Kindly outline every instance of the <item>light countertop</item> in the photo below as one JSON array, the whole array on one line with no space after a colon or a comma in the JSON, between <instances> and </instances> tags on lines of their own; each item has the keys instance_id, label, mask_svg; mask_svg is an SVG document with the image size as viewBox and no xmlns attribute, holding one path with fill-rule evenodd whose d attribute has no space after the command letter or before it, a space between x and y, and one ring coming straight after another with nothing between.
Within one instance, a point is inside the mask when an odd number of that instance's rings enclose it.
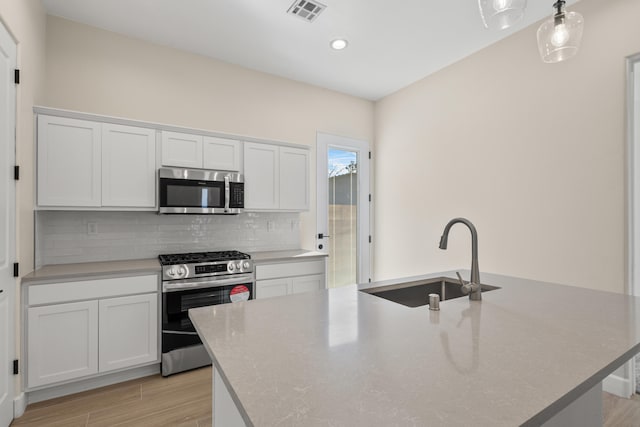
<instances>
[{"instance_id":1,"label":"light countertop","mask_svg":"<svg viewBox=\"0 0 640 427\"><path fill-rule=\"evenodd\" d=\"M305 259L320 259L325 258L329 255L323 252L311 251L301 249L299 250L273 251L254 252L250 252L252 260L257 263L296 260Z\"/></svg>"},{"instance_id":2,"label":"light countertop","mask_svg":"<svg viewBox=\"0 0 640 427\"><path fill-rule=\"evenodd\" d=\"M161 267L157 258L145 259L121 261L88 262L84 263L46 265L34 271L23 277L21 283L26 284L43 283L53 281L70 280L88 277L117 274L125 275L129 274L148 273L160 273Z\"/></svg>"},{"instance_id":3,"label":"light countertop","mask_svg":"<svg viewBox=\"0 0 640 427\"><path fill-rule=\"evenodd\" d=\"M74 279L96 276L117 274L122 275L143 273L147 272L154 273L161 271L161 266L157 258L120 261L89 262L68 264L46 265L22 277L22 284L31 284ZM289 250L285 251L273 251L249 252L255 263L304 259L320 259L326 257L325 253L303 250Z\"/></svg>"},{"instance_id":4,"label":"light countertop","mask_svg":"<svg viewBox=\"0 0 640 427\"><path fill-rule=\"evenodd\" d=\"M262 426L418 426L429 425L464 426L497 426L540 425L578 397L589 390L640 350L640 298L498 275L481 273L482 283L502 288L484 293L482 302L471 301L466 297L441 302L441 312L429 311L427 307L410 308L361 292L354 286L269 299L194 309L189 314L247 425ZM441 276L455 277L453 271L370 284L367 288Z\"/></svg>"}]
</instances>

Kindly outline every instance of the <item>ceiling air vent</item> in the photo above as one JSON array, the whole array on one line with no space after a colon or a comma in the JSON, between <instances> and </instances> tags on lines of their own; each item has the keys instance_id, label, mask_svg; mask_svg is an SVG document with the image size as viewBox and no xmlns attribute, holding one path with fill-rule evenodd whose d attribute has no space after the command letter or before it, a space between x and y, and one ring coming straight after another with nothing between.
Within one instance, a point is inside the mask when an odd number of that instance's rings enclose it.
<instances>
[{"instance_id":1,"label":"ceiling air vent","mask_svg":"<svg viewBox=\"0 0 640 427\"><path fill-rule=\"evenodd\" d=\"M287 11L289 13L297 16L309 22L313 22L318 16L326 7L326 6L318 2L305 0L296 0Z\"/></svg>"}]
</instances>

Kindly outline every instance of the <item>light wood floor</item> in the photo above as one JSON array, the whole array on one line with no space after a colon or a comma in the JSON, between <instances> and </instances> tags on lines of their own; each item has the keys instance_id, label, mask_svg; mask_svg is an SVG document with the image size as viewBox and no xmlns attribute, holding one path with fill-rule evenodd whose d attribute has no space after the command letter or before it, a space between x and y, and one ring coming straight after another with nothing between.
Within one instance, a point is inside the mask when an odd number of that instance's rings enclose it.
<instances>
[{"instance_id":1,"label":"light wood floor","mask_svg":"<svg viewBox=\"0 0 640 427\"><path fill-rule=\"evenodd\" d=\"M212 398L211 383L211 368L207 367L164 378L157 375L29 405L24 415L13 422L11 427L26 426L33 427L128 426L145 427L168 426L191 427L211 427Z\"/></svg>"},{"instance_id":2,"label":"light wood floor","mask_svg":"<svg viewBox=\"0 0 640 427\"><path fill-rule=\"evenodd\" d=\"M126 426L149 427L171 426L186 427L211 427L211 368L200 369L164 378L158 375L30 405L23 416L12 423L12 427L24 426L37 427ZM622 399L603 392L604 427L640 427L640 396L636 395L631 399Z\"/></svg>"}]
</instances>

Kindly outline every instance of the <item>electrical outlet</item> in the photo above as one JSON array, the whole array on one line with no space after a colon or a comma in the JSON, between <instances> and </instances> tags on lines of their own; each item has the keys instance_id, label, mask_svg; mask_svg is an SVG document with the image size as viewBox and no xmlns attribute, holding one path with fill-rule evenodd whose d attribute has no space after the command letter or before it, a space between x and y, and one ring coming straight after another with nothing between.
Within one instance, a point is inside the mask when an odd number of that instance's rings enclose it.
<instances>
[{"instance_id":1,"label":"electrical outlet","mask_svg":"<svg viewBox=\"0 0 640 427\"><path fill-rule=\"evenodd\" d=\"M98 227L97 223L91 222L90 221L87 225L87 234L90 235L97 235L98 233Z\"/></svg>"},{"instance_id":2,"label":"electrical outlet","mask_svg":"<svg viewBox=\"0 0 640 427\"><path fill-rule=\"evenodd\" d=\"M272 221L267 221L267 230L268 232L272 232L275 228L275 223Z\"/></svg>"},{"instance_id":3,"label":"electrical outlet","mask_svg":"<svg viewBox=\"0 0 640 427\"><path fill-rule=\"evenodd\" d=\"M291 220L291 231L296 231L299 227L299 221L297 220Z\"/></svg>"}]
</instances>

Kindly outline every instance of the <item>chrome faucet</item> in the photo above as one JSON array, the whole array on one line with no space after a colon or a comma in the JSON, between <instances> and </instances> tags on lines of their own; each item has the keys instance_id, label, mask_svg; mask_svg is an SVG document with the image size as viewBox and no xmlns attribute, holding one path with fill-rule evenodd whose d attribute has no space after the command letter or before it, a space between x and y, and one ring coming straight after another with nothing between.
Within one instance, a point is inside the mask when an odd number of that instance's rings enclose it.
<instances>
[{"instance_id":1,"label":"chrome faucet","mask_svg":"<svg viewBox=\"0 0 640 427\"><path fill-rule=\"evenodd\" d=\"M461 283L462 292L469 295L470 300L481 301L481 291L479 270L478 261L478 244L477 231L474 225L468 220L464 218L454 218L446 225L440 241L439 248L445 250L447 249L448 235L451 227L457 223L463 223L470 229L472 240L472 260L470 282L465 284L460 275L456 273Z\"/></svg>"}]
</instances>

